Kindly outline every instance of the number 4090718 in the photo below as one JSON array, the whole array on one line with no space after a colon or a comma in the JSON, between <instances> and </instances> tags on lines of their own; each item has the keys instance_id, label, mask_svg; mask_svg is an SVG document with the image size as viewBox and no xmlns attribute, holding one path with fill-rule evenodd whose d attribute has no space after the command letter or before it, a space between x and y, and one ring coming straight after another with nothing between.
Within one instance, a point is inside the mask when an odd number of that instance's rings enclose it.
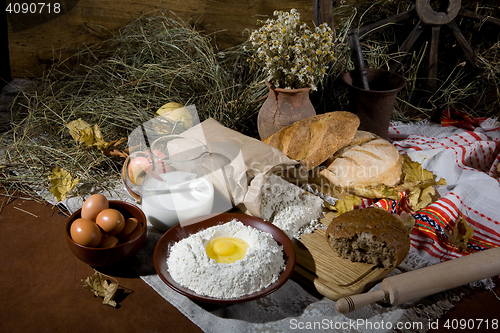
<instances>
[{"instance_id":1,"label":"number 4090718","mask_svg":"<svg viewBox=\"0 0 500 333\"><path fill-rule=\"evenodd\" d=\"M49 14L56 13L56 14L61 12L61 3L9 3L6 8L6 12L13 14L28 14L26 13L35 14L40 14L44 13Z\"/></svg>"},{"instance_id":2,"label":"number 4090718","mask_svg":"<svg viewBox=\"0 0 500 333\"><path fill-rule=\"evenodd\" d=\"M490 319L492 320L484 319L447 319L443 326L444 328L449 329L457 330L458 329L462 329L460 330L466 329L474 331L487 330L498 330L500 326L499 325L499 319Z\"/></svg>"}]
</instances>

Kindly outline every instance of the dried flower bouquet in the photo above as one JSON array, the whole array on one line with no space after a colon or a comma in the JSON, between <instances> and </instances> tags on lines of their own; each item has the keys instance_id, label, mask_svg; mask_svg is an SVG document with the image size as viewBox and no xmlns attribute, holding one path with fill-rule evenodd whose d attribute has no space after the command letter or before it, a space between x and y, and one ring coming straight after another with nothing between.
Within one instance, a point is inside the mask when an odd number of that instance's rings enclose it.
<instances>
[{"instance_id":1,"label":"dried flower bouquet","mask_svg":"<svg viewBox=\"0 0 500 333\"><path fill-rule=\"evenodd\" d=\"M329 64L334 58L333 46L334 36L333 32L326 24L322 24L312 29L300 21L300 14L293 8L290 12L274 11L275 19L270 19L263 21L264 25L257 30L253 31L249 39L254 52L250 60L254 64L261 66L268 74L268 81L276 87L288 89L295 89L309 87L315 90L317 83L321 81L325 74Z\"/></svg>"}]
</instances>

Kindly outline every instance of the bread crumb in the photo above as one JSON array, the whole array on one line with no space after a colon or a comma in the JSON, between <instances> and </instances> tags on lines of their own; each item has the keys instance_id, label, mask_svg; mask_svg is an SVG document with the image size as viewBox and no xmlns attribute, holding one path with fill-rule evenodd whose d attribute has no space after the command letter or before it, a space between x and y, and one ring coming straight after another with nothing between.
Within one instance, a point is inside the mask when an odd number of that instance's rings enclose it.
<instances>
[{"instance_id":1,"label":"bread crumb","mask_svg":"<svg viewBox=\"0 0 500 333\"><path fill-rule=\"evenodd\" d=\"M367 263L386 268L392 267L396 260L395 252L394 249L390 249L385 242L378 241L376 236L365 232L358 233L360 234L355 234L348 238L339 238L335 239L331 238L329 240L330 245L335 252L344 259L348 259L354 262L360 262Z\"/></svg>"}]
</instances>

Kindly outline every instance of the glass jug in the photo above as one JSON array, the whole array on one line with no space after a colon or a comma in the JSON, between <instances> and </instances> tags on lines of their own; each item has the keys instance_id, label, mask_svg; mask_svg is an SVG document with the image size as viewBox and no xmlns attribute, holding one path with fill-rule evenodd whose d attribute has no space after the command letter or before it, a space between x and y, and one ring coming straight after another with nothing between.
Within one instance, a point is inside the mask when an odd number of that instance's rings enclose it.
<instances>
[{"instance_id":1,"label":"glass jug","mask_svg":"<svg viewBox=\"0 0 500 333\"><path fill-rule=\"evenodd\" d=\"M123 165L122 180L129 194L137 200L150 223L158 229L165 231L182 221L211 213L214 202L214 186L208 177L207 160L210 155L206 146L202 143L195 139L178 135L167 135L157 139L152 143L149 151L140 151L130 154Z\"/></svg>"}]
</instances>

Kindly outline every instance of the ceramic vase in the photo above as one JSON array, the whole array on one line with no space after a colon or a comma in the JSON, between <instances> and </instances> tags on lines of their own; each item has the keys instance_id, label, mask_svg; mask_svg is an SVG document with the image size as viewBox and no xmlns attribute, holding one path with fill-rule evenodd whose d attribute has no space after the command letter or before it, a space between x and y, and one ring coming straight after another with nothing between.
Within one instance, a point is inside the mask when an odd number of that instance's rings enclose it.
<instances>
[{"instance_id":1,"label":"ceramic vase","mask_svg":"<svg viewBox=\"0 0 500 333\"><path fill-rule=\"evenodd\" d=\"M269 88L269 95L259 111L257 120L259 137L263 140L276 132L282 128L292 124L297 121L308 117L316 115L315 109L309 98L310 87L297 89L292 89L276 88L266 80L266 84Z\"/></svg>"}]
</instances>

